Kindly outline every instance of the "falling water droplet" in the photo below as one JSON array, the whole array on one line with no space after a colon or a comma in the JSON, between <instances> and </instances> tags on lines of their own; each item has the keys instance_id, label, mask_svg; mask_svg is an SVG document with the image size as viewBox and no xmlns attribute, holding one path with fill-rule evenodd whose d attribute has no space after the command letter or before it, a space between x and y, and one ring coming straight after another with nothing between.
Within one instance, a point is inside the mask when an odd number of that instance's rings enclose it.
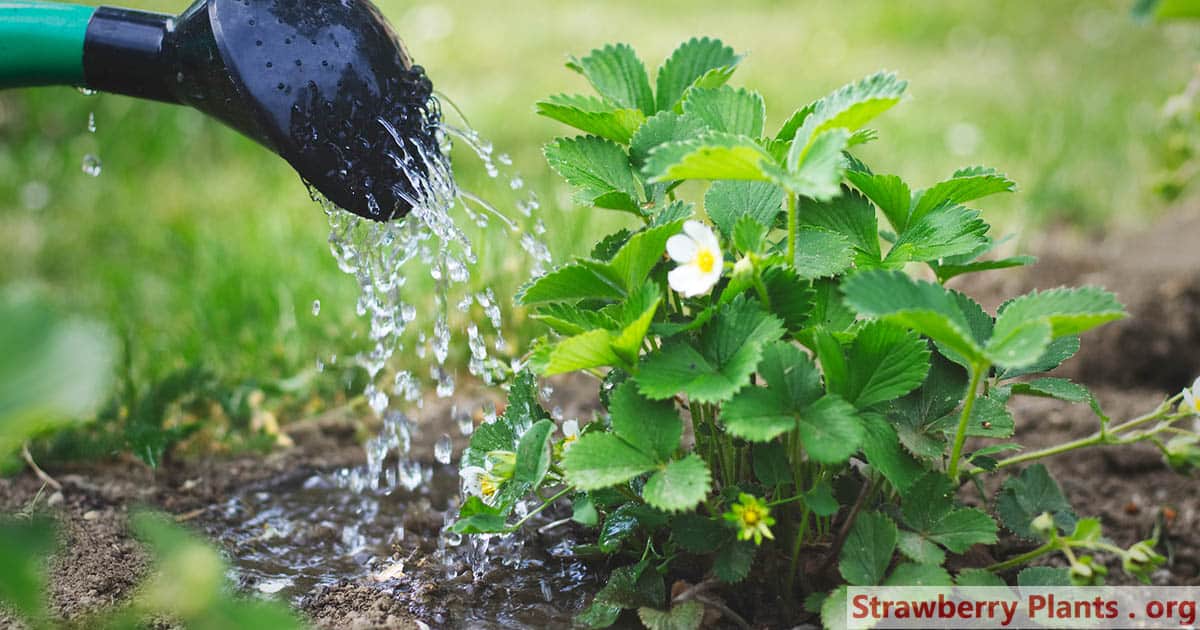
<instances>
[{"instance_id":1,"label":"falling water droplet","mask_svg":"<svg viewBox=\"0 0 1200 630\"><path fill-rule=\"evenodd\" d=\"M319 358L316 358L315 364L316 370L320 373L324 371L325 367L325 363Z\"/></svg>"},{"instance_id":2,"label":"falling water droplet","mask_svg":"<svg viewBox=\"0 0 1200 630\"><path fill-rule=\"evenodd\" d=\"M97 129L96 127L95 118L94 112L89 112L88 116L87 129L90 133L95 133Z\"/></svg>"},{"instance_id":3,"label":"falling water droplet","mask_svg":"<svg viewBox=\"0 0 1200 630\"><path fill-rule=\"evenodd\" d=\"M443 434L435 444L434 451L435 458L439 463L448 464L451 462L452 450L452 443L449 435Z\"/></svg>"},{"instance_id":4,"label":"falling water droplet","mask_svg":"<svg viewBox=\"0 0 1200 630\"><path fill-rule=\"evenodd\" d=\"M91 153L84 156L82 163L82 171L86 174L92 177L97 177L101 174L102 168L102 164L99 158Z\"/></svg>"},{"instance_id":5,"label":"falling water droplet","mask_svg":"<svg viewBox=\"0 0 1200 630\"><path fill-rule=\"evenodd\" d=\"M97 91L84 87L78 87L77 89L79 93L85 96L92 96L97 94Z\"/></svg>"},{"instance_id":6,"label":"falling water droplet","mask_svg":"<svg viewBox=\"0 0 1200 630\"><path fill-rule=\"evenodd\" d=\"M474 422L471 414L464 411L453 414L454 415L460 434L464 436L470 436L474 430Z\"/></svg>"},{"instance_id":7,"label":"falling water droplet","mask_svg":"<svg viewBox=\"0 0 1200 630\"><path fill-rule=\"evenodd\" d=\"M321 308L321 303L319 299L313 301L312 308L312 312L313 316L319 316Z\"/></svg>"}]
</instances>

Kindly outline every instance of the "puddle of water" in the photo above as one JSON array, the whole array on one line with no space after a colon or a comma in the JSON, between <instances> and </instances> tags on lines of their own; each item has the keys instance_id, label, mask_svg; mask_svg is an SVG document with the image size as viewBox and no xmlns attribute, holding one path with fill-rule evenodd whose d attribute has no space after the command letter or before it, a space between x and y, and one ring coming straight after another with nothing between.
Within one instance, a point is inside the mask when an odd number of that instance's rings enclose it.
<instances>
[{"instance_id":1,"label":"puddle of water","mask_svg":"<svg viewBox=\"0 0 1200 630\"><path fill-rule=\"evenodd\" d=\"M248 590L299 604L314 592L345 580L375 581L375 577L388 571L389 577L379 587L392 587L416 617L435 627L506 628L567 627L598 587L597 578L570 550L575 541L563 528L554 529L547 539L555 541L553 548L542 548L535 528L550 521L551 516L532 520L522 534L504 538L453 540L438 535L446 519L457 511L458 477L453 466L439 466L428 482L413 490L351 492L351 470L297 475L246 489L212 511L207 531L227 552L240 585Z\"/></svg>"}]
</instances>

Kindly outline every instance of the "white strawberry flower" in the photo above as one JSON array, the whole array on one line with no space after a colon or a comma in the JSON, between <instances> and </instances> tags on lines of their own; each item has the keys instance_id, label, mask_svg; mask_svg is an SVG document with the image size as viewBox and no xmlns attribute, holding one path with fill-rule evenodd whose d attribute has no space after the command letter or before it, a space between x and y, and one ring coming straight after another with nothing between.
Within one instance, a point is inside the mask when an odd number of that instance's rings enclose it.
<instances>
[{"instance_id":1,"label":"white strawberry flower","mask_svg":"<svg viewBox=\"0 0 1200 630\"><path fill-rule=\"evenodd\" d=\"M1183 399L1180 405L1180 412L1184 412L1196 415L1200 415L1200 378L1197 378L1190 388L1185 388L1182 393Z\"/></svg>"},{"instance_id":2,"label":"white strawberry flower","mask_svg":"<svg viewBox=\"0 0 1200 630\"><path fill-rule=\"evenodd\" d=\"M492 505L496 498L498 491L504 480L497 477L482 467L476 466L468 466L461 469L460 473L463 494L478 496L488 505Z\"/></svg>"},{"instance_id":3,"label":"white strawberry flower","mask_svg":"<svg viewBox=\"0 0 1200 630\"><path fill-rule=\"evenodd\" d=\"M724 261L719 241L710 227L698 221L690 220L684 224L682 233L671 236L666 243L667 254L679 265L668 274L669 286L684 297L694 297L708 293L721 277Z\"/></svg>"},{"instance_id":4,"label":"white strawberry flower","mask_svg":"<svg viewBox=\"0 0 1200 630\"><path fill-rule=\"evenodd\" d=\"M562 443L562 449L564 453L578 440L579 434L579 425L578 420L574 419L563 421L562 428L562 432L564 436Z\"/></svg>"}]
</instances>

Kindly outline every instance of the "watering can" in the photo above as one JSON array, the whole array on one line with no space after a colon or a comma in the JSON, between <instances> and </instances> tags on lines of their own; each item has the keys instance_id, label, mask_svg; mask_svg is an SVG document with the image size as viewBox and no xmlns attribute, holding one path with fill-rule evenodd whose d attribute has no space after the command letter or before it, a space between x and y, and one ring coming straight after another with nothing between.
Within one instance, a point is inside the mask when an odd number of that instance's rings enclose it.
<instances>
[{"instance_id":1,"label":"watering can","mask_svg":"<svg viewBox=\"0 0 1200 630\"><path fill-rule=\"evenodd\" d=\"M439 150L435 139L436 111L430 112L432 85L419 66L414 66L403 46L379 11L368 0L199 0L178 16L109 7L96 8L53 2L0 0L0 88L65 85L190 106L218 119L284 158L311 187L339 206L367 218L382 221L407 214L415 197L409 173L425 173L423 157Z\"/></svg>"}]
</instances>

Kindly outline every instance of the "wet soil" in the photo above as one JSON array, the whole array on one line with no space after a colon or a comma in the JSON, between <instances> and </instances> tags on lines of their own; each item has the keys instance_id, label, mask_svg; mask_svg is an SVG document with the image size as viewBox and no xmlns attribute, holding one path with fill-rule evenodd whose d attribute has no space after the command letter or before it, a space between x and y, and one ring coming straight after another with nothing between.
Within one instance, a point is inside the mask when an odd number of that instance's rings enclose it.
<instances>
[{"instance_id":1,"label":"wet soil","mask_svg":"<svg viewBox=\"0 0 1200 630\"><path fill-rule=\"evenodd\" d=\"M129 459L50 469L63 486L62 492L46 491L30 472L0 481L0 513L19 511L35 499L55 512L61 523L62 550L49 562L52 611L67 623L128 597L147 570L147 558L124 526L130 510L142 504L162 509L213 538L232 556L258 560L241 563L240 586L248 592L288 599L316 625L333 628L543 627L586 604L603 573L555 555L554 546L569 530L541 537L534 527L521 542L528 565L502 566L471 581L461 553L448 565L429 567L448 505L443 498L404 493L373 498L379 514L391 514L377 525L393 534L375 532L369 538L391 548L365 551L363 569L339 580L299 571L283 584L268 561L274 542L246 528L248 522L265 532L271 516L254 511L255 494L291 491L313 495L299 509L315 509L314 503L340 496L334 471L363 464L360 436L372 430L362 415L343 411L285 426L296 446L267 456L251 455L173 462L154 472ZM1144 413L1200 375L1200 250L1193 241L1200 228L1200 212L1180 212L1143 233L1123 238L1086 238L1053 230L1031 245L1041 262L1024 272L990 272L954 283L992 309L1021 290L1094 283L1115 290L1134 316L1088 335L1082 352L1058 371L1091 387L1115 421ZM1144 538L1160 523L1171 550L1170 563L1153 577L1161 585L1200 585L1200 480L1169 472L1153 447L1087 450L1045 461L1080 514L1101 517L1107 535L1122 547ZM1088 407L1041 399L1020 399L1014 403L1018 440L1033 449L1093 433L1098 424ZM562 405L567 416L591 418L596 387L583 378L557 383L553 405ZM304 541L308 550L350 544L321 526L321 517L315 510L305 529L280 538ZM413 445L417 457L432 463L432 443L443 431L427 428ZM778 626L777 612L753 605L741 611L759 627ZM1022 542L1006 537L994 550L980 550L981 561L1025 548ZM480 616L474 607L485 601L504 601L509 608ZM562 581L544 584L528 575L566 575ZM404 511L401 507L425 500L432 509ZM449 427L457 455L466 441ZM0 610L0 628L15 624ZM405 560L404 570L397 572L393 558ZM1113 569L1112 584L1127 579ZM493 394L477 393L474 402Z\"/></svg>"}]
</instances>

